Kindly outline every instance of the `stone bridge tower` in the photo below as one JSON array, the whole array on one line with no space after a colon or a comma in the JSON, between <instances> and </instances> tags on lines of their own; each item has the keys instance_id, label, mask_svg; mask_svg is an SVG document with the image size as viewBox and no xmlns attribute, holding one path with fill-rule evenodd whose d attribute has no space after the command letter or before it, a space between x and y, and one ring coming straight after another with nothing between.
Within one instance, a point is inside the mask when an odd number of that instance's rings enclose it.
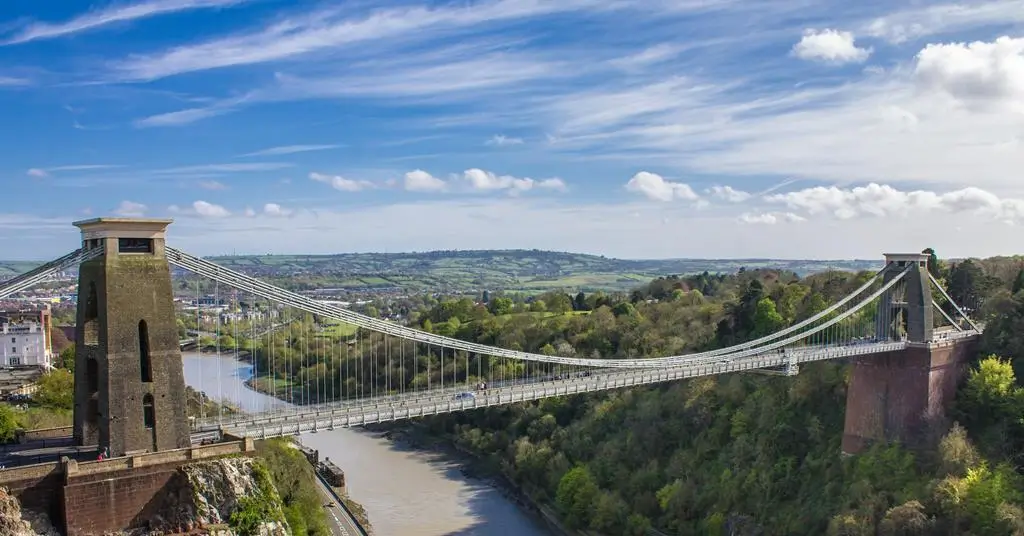
<instances>
[{"instance_id":1,"label":"stone bridge tower","mask_svg":"<svg viewBox=\"0 0 1024 536\"><path fill-rule=\"evenodd\" d=\"M177 329L169 265L164 256L165 231L171 220L99 218L74 223L82 231L82 247L88 249L103 248L105 254L80 265L77 318L74 413L74 436L77 444L106 448L112 457L144 451L166 450L190 446L190 431L186 415L185 385Z\"/></svg>"},{"instance_id":2,"label":"stone bridge tower","mask_svg":"<svg viewBox=\"0 0 1024 536\"><path fill-rule=\"evenodd\" d=\"M946 410L954 398L957 385L977 347L977 337L954 339L938 337L935 329L931 288L927 265L928 254L887 254L882 281L888 282L909 268L902 282L880 296L876 325L878 336L896 341L906 339L907 347L903 350L863 356L852 359L853 369L848 389L842 450L846 454L859 453L875 442L899 442L909 446L929 444L937 438L933 436L944 430Z\"/></svg>"}]
</instances>

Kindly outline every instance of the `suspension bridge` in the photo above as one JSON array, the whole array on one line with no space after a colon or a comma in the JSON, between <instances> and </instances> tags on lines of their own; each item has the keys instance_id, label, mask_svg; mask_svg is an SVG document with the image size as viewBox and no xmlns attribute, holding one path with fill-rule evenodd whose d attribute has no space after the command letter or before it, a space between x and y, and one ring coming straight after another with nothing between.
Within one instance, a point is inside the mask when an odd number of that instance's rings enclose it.
<instances>
[{"instance_id":1,"label":"suspension bridge","mask_svg":"<svg viewBox=\"0 0 1024 536\"><path fill-rule=\"evenodd\" d=\"M220 314L206 314L197 306L194 334L209 335L215 342L210 354L249 360L253 366L254 381L275 392L283 402L258 412L202 414L187 425L192 437L232 436L260 439L364 425L548 398L744 371L796 375L802 363L845 358L855 364L849 393L844 451L855 452L873 440L905 440L930 419L939 418L969 354L982 329L961 309L928 271L926 254L886 254L884 266L848 295L802 321L771 334L727 348L669 356L636 356L627 348L622 356L592 357L541 354L471 342L418 329L400 322L375 318L281 288L165 244L165 230L171 220L97 219L76 223L83 230L82 248L0 284L0 300L79 266L78 360L76 372L76 440L104 445L118 444L115 435L140 436L149 449L182 448L181 432L158 432L165 422L181 422L181 410L165 407L178 402L155 396L153 359L175 355L156 383L166 379L173 390L181 381L179 349L184 342L176 329L170 281L171 267L188 272L199 304L202 283L214 289L214 303L221 303L221 292L230 294L227 310L262 312L224 322ZM118 391L141 397L141 411L109 401ZM204 378L210 386L194 386L213 398L222 393L220 378ZM137 416L137 424L110 424L118 411ZM352 328L341 336L330 332L327 320ZM228 335L235 344L221 349L221 337Z\"/></svg>"}]
</instances>

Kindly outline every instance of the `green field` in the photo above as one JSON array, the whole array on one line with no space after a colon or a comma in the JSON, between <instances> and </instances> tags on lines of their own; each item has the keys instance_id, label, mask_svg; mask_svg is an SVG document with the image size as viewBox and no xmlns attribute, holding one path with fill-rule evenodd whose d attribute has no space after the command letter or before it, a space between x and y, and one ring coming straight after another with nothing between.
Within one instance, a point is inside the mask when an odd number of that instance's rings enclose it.
<instances>
[{"instance_id":1,"label":"green field","mask_svg":"<svg viewBox=\"0 0 1024 536\"><path fill-rule=\"evenodd\" d=\"M356 333L357 327L353 325L345 323L339 323L325 326L322 334L326 336L337 338L338 337L350 337Z\"/></svg>"}]
</instances>

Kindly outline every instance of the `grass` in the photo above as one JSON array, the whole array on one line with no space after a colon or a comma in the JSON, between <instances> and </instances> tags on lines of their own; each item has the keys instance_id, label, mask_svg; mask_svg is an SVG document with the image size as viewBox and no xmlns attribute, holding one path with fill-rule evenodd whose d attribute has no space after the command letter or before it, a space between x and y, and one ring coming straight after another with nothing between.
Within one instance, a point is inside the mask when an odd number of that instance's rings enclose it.
<instances>
[{"instance_id":1,"label":"grass","mask_svg":"<svg viewBox=\"0 0 1024 536\"><path fill-rule=\"evenodd\" d=\"M15 408L15 415L20 427L25 429L30 430L71 426L73 423L73 416L71 411L37 406L30 406L24 411Z\"/></svg>"},{"instance_id":2,"label":"grass","mask_svg":"<svg viewBox=\"0 0 1024 536\"><path fill-rule=\"evenodd\" d=\"M325 327L322 333L327 336L337 338L351 337L355 334L358 328L353 325L345 323L339 323L332 325L325 326Z\"/></svg>"}]
</instances>

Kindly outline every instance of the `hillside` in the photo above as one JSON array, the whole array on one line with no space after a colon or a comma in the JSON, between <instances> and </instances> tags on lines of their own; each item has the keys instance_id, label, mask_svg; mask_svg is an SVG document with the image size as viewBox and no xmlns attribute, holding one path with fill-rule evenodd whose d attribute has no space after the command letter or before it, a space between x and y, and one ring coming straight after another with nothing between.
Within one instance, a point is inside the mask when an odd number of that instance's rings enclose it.
<instances>
[{"instance_id":1,"label":"hillside","mask_svg":"<svg viewBox=\"0 0 1024 536\"><path fill-rule=\"evenodd\" d=\"M856 270L879 267L879 261L868 260L836 261L751 259L698 259L626 260L586 254L532 250L477 250L400 253L364 253L314 256L282 255L214 257L209 259L224 266L266 277L290 277L310 286L358 289L398 287L414 290L500 289L530 291L542 291L555 288L590 290L621 290L630 289L661 275L696 273L705 271L732 273L741 268L769 268L805 274L829 269Z\"/></svg>"},{"instance_id":2,"label":"hillside","mask_svg":"<svg viewBox=\"0 0 1024 536\"><path fill-rule=\"evenodd\" d=\"M398 253L357 253L330 255L274 255L216 256L208 259L229 268L236 269L294 288L331 288L351 290L396 289L415 291L448 291L498 289L537 292L562 288L588 291L629 290L659 276L708 272L734 273L742 267L750 269L761 268L790 271L800 275L828 270L860 270L880 267L880 260L839 260L833 261L758 259L688 259L628 260L576 253L529 250L475 250ZM0 262L0 280L33 268L33 262Z\"/></svg>"}]
</instances>

